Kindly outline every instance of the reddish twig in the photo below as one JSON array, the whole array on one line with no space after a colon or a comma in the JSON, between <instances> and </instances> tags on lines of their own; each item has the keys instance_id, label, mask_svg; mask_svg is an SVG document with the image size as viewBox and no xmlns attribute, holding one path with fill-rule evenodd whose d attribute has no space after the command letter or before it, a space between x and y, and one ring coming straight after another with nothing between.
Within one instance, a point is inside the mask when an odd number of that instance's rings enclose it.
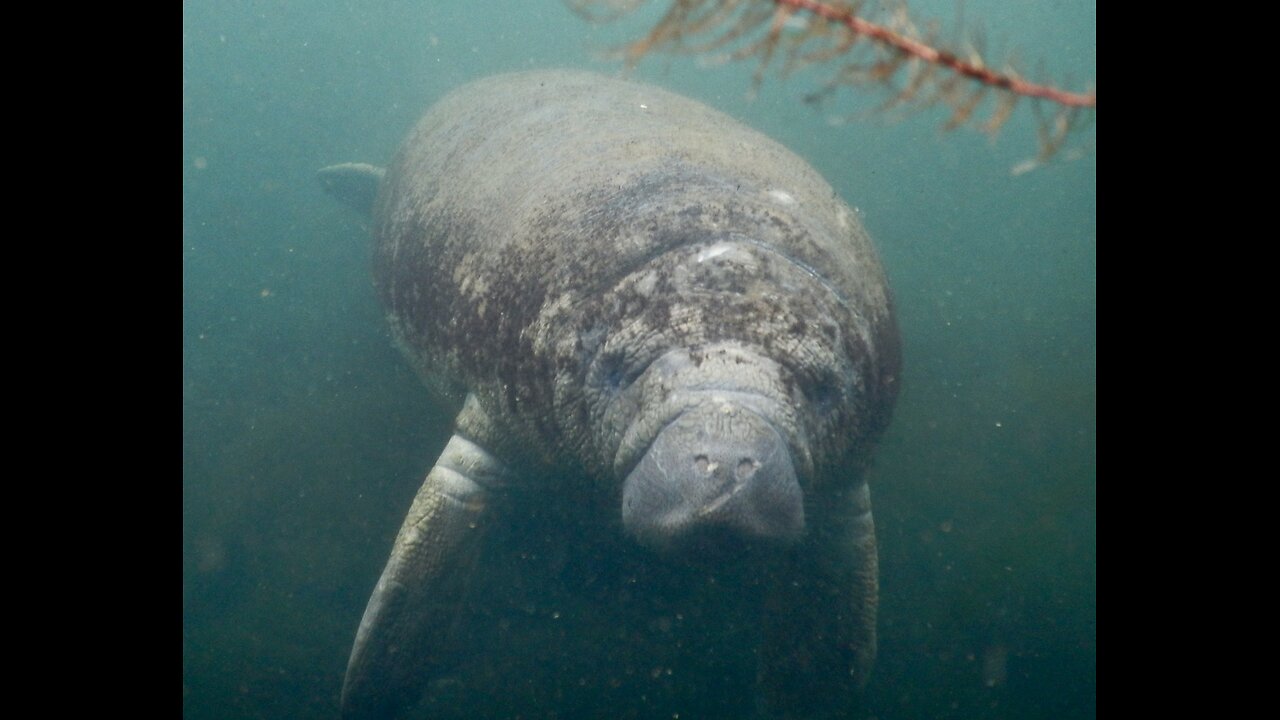
<instances>
[{"instance_id":1,"label":"reddish twig","mask_svg":"<svg viewBox=\"0 0 1280 720\"><path fill-rule=\"evenodd\" d=\"M958 74L989 86L1005 90L1025 97L1042 98L1066 107L1096 108L1096 92L1080 93L1066 91L1052 86L1033 83L1010 74L995 71L984 65L965 61L952 53L895 32L885 26L868 21L847 10L834 7L818 0L773 0L776 4L808 12L829 21L844 25L853 33L875 40L928 63L945 67Z\"/></svg>"},{"instance_id":2,"label":"reddish twig","mask_svg":"<svg viewBox=\"0 0 1280 720\"><path fill-rule=\"evenodd\" d=\"M864 3L879 4L878 0L671 0L665 15L645 36L622 47L620 55L631 65L655 49L700 54L724 49L722 56L733 61L754 57L759 61L753 81L758 86L775 58L783 54L782 75L809 64L837 64L825 86L805 98L817 103L843 87L868 84L885 86L893 93L880 109L928 107L939 103L952 109L944 128L970 126L993 135L1009 120L1021 98L1029 98L1037 118L1040 149L1036 163L1044 162L1060 151L1071 133L1091 119L1096 110L1096 91L1073 92L1047 84L1031 82L1011 68L992 69L976 49L964 53L942 48L932 30L921 34L912 21L902 0L884 0L891 6L880 23L867 18L875 15L864 11ZM610 20L641 4L644 0L568 0L581 14L601 19L587 8L604 4L611 8ZM797 25L791 20L806 15L810 21ZM1046 114L1041 106L1047 103L1056 109Z\"/></svg>"}]
</instances>

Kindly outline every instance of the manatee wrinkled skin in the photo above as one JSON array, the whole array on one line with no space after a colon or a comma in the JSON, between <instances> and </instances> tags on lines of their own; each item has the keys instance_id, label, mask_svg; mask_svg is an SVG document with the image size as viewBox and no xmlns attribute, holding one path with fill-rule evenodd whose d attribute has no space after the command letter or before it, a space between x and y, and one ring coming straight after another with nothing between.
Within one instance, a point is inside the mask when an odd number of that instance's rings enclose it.
<instances>
[{"instance_id":1,"label":"manatee wrinkled skin","mask_svg":"<svg viewBox=\"0 0 1280 720\"><path fill-rule=\"evenodd\" d=\"M761 714L772 718L840 715L865 681L874 657L877 592L876 546L865 470L872 446L887 425L898 387L899 339L883 270L858 217L811 167L773 141L696 102L653 87L573 72L530 72L489 78L449 93L419 122L385 172L358 164L321 171L326 186L373 213L375 281L394 335L427 384L459 407L455 433L417 494L358 630L343 689L344 718L392 717L404 711L449 664L446 650L489 529L523 507L502 501L515 489L572 513L609 513L620 531L659 552L654 561L678 563L693 555L768 564L758 682Z\"/></svg>"}]
</instances>

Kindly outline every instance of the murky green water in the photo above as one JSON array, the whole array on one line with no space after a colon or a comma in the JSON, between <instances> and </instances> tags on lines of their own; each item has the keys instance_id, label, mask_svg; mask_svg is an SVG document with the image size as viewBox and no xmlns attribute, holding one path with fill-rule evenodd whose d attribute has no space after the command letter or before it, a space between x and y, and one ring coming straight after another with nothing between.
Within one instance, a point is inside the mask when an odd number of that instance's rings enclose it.
<instances>
[{"instance_id":1,"label":"murky green water","mask_svg":"<svg viewBox=\"0 0 1280 720\"><path fill-rule=\"evenodd\" d=\"M183 715L189 718L333 718L353 631L410 499L445 440L451 418L439 416L390 343L370 284L367 234L359 219L321 194L313 178L316 168L349 159L385 163L417 116L442 93L471 79L506 70L564 66L616 71L594 54L610 40L640 33L643 22L595 31L556 2L307 2L184 2L183 50ZM754 101L745 100L751 66L703 67L693 60L653 57L633 74L712 104L783 142L810 161L863 216L880 249L896 294L906 354L905 388L872 475L882 576L879 661L867 695L868 715L881 718L1092 718L1096 702L1096 152L1013 178L1008 170L1034 152L1034 124L1024 107L993 145L976 133L942 134L938 113L834 127L797 99L813 88L812 77L768 81ZM690 597L673 598L668 612L637 619L625 599L601 604L555 540L509 530L535 556L499 605L482 611L459 671L434 685L426 705L439 717L739 717L751 709L752 629L732 602L725 614L687 615ZM1030 67L1042 56L1052 76L1094 77L1095 21L1093 3L1002 4L966 2L966 25L981 17L993 50L1018 47ZM634 552L621 542L586 554L635 563ZM955 5L937 1L919 12L953 18Z\"/></svg>"}]
</instances>

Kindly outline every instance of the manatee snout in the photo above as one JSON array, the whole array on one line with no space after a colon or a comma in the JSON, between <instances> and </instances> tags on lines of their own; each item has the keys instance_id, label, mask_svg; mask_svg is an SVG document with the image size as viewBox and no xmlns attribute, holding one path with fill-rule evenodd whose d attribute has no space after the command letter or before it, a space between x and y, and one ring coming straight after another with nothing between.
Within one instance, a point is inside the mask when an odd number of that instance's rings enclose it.
<instances>
[{"instance_id":1,"label":"manatee snout","mask_svg":"<svg viewBox=\"0 0 1280 720\"><path fill-rule=\"evenodd\" d=\"M730 402L709 402L687 410L662 429L625 481L623 489L623 522L626 529L647 545L669 548L707 539L724 540L743 539L787 543L796 540L804 530L803 497L787 443L768 420L751 410Z\"/></svg>"}]
</instances>

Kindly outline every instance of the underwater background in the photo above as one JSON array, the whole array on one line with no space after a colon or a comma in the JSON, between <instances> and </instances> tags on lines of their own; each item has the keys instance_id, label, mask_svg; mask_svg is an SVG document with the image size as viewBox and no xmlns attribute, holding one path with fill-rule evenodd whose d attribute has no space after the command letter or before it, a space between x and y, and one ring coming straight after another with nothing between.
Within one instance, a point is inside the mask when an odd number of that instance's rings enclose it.
<instances>
[{"instance_id":1,"label":"underwater background","mask_svg":"<svg viewBox=\"0 0 1280 720\"><path fill-rule=\"evenodd\" d=\"M354 630L409 502L448 436L452 418L437 414L424 388L393 347L371 285L369 231L360 217L321 193L314 171L340 161L387 162L420 113L448 90L485 75L521 69L571 67L617 75L623 68L604 51L648 31L665 2L609 25L593 27L557 0L356 3L325 0L205 0L183 2L182 153L183 390L182 689L184 718L334 718ZM864 702L868 718L1087 718L1096 710L1096 130L1079 132L1056 161L1020 175L1010 170L1036 153L1034 115L1023 105L995 139L967 130L943 132L945 109L829 124L828 116L870 109L884 96L872 88L862 106L804 104L824 78L819 67L783 80L771 72L751 98L752 61L719 65L703 57L649 55L628 74L703 101L774 137L813 165L862 216L880 252L895 294L905 353L903 392L871 473L881 572L879 657ZM522 587L483 589L497 598L457 672L433 682L421 710L442 718L736 718L750 712L754 659L750 616L686 618L683 613L636 618L573 591L575 571L556 558L555 542L533 543L526 554L534 567ZM1076 87L1096 76L1096 9L1093 2L911 1L916 17L941 19L944 38L958 25L983 31L990 57L1008 57ZM680 637L681 653L662 648L664 637Z\"/></svg>"}]
</instances>

